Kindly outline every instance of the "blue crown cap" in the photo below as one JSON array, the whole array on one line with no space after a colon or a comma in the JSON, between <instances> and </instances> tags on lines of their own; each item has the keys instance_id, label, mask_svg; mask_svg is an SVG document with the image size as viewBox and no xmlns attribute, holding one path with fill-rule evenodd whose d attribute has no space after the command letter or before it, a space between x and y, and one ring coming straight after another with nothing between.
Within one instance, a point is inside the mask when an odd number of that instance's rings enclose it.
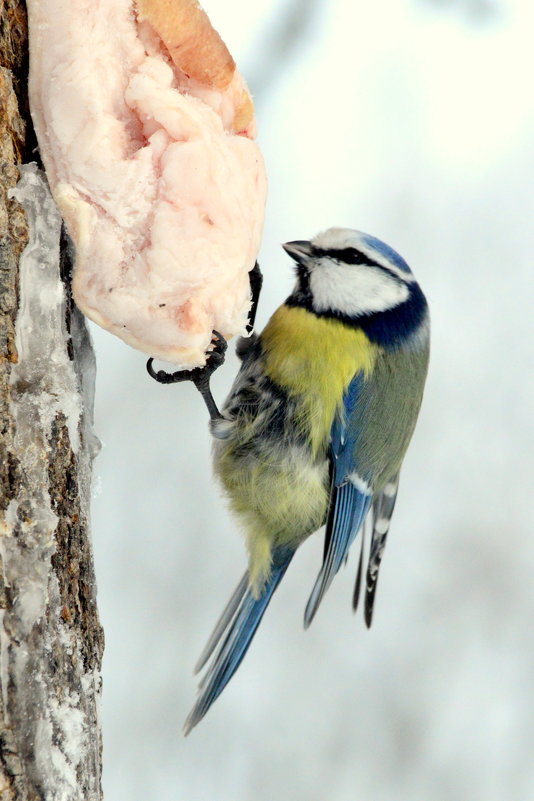
<instances>
[{"instance_id":1,"label":"blue crown cap","mask_svg":"<svg viewBox=\"0 0 534 801\"><path fill-rule=\"evenodd\" d=\"M387 259L399 269L411 275L411 271L405 260L392 248L384 242L368 234L362 234L362 242L366 244Z\"/></svg>"}]
</instances>

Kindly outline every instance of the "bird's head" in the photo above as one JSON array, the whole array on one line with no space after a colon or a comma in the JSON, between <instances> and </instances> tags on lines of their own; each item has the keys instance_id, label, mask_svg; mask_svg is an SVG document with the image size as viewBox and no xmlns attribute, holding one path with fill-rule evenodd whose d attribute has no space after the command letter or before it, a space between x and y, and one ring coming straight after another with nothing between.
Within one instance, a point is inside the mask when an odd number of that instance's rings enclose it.
<instances>
[{"instance_id":1,"label":"bird's head","mask_svg":"<svg viewBox=\"0 0 534 801\"><path fill-rule=\"evenodd\" d=\"M391 310L409 301L417 285L410 269L402 257L387 244L365 233L345 228L330 228L308 241L294 241L285 243L283 247L296 263L297 283L290 299L294 305L301 305L319 315L329 315L353 319Z\"/></svg>"}]
</instances>

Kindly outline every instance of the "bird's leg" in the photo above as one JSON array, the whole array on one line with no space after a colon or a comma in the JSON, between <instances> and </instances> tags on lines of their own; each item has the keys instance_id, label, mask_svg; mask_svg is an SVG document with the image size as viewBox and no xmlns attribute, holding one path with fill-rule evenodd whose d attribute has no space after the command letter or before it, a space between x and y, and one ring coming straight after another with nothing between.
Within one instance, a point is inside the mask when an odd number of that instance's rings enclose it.
<instances>
[{"instance_id":1,"label":"bird's leg","mask_svg":"<svg viewBox=\"0 0 534 801\"><path fill-rule=\"evenodd\" d=\"M248 321L246 327L246 331L249 336L243 336L239 337L236 343L236 354L240 360L243 360L253 346L257 342L258 336L253 331L258 303L263 281L263 277L258 263L256 262L254 267L249 273L249 277L251 293L251 304L248 316Z\"/></svg>"},{"instance_id":2,"label":"bird's leg","mask_svg":"<svg viewBox=\"0 0 534 801\"><path fill-rule=\"evenodd\" d=\"M256 262L254 268L249 273L249 277L251 293L251 305L248 317L248 322L246 328L247 333L251 333L254 327L255 320L258 303L263 281L263 276L258 262Z\"/></svg>"},{"instance_id":3,"label":"bird's leg","mask_svg":"<svg viewBox=\"0 0 534 801\"><path fill-rule=\"evenodd\" d=\"M222 419L222 416L213 398L210 387L210 378L214 371L224 363L227 343L224 337L217 331L213 331L213 349L209 352L205 365L189 370L182 370L172 373L168 373L162 370L156 372L153 368L153 357L147 361L147 370L150 376L160 383L165 384L177 383L191 380L202 396L212 420Z\"/></svg>"},{"instance_id":4,"label":"bird's leg","mask_svg":"<svg viewBox=\"0 0 534 801\"><path fill-rule=\"evenodd\" d=\"M209 352L205 365L189 370L182 370L171 373L160 370L156 372L153 367L153 357L147 361L147 370L150 376L160 383L165 384L177 383L185 381L192 381L202 396L212 420L222 419L222 416L213 398L210 387L210 378L214 371L224 363L227 346L227 342L221 334L214 330L212 339L213 349ZM258 262L249 273L249 277L251 293L251 302L246 329L248 334L252 332L254 325L259 298L263 281L263 277ZM241 341L249 343L250 339Z\"/></svg>"}]
</instances>

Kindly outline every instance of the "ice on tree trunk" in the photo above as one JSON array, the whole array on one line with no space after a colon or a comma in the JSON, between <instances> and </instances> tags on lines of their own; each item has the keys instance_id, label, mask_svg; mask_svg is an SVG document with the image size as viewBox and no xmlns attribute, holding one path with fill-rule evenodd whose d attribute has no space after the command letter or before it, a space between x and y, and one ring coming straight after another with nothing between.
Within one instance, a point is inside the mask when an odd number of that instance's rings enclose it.
<instances>
[{"instance_id":1,"label":"ice on tree trunk","mask_svg":"<svg viewBox=\"0 0 534 801\"><path fill-rule=\"evenodd\" d=\"M3 741L3 760L10 754L21 760L18 772L12 778L15 787L22 781L26 797L76 801L100 799L100 741L97 708L100 692L99 670L102 651L102 636L96 612L94 578L87 529L91 463L99 445L91 430L94 359L82 318L75 309L71 321L72 340L66 327L70 307L60 275L61 220L42 172L34 164L21 167L21 180L11 194L25 209L30 238L19 262L19 309L16 321L16 345L18 358L11 371L10 394L14 436L9 454L16 474L16 488L1 523L0 551L5 602L0 625L1 649L0 665L3 718L11 742Z\"/></svg>"},{"instance_id":2,"label":"ice on tree trunk","mask_svg":"<svg viewBox=\"0 0 534 801\"><path fill-rule=\"evenodd\" d=\"M86 315L145 353L186 366L203 364L213 328L227 337L244 332L250 301L248 273L254 265L262 230L266 183L262 157L253 139L255 128L251 98L226 48L195 0L106 0L97 4L83 0L29 0L30 56L30 104L41 153L54 198L63 216L76 249L73 289L76 302Z\"/></svg>"}]
</instances>

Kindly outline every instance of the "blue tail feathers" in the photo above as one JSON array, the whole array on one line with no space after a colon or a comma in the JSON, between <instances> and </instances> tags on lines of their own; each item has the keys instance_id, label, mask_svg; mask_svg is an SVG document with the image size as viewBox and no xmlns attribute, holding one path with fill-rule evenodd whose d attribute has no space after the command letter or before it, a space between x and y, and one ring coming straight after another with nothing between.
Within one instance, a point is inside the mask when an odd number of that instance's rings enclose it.
<instances>
[{"instance_id":1,"label":"blue tail feathers","mask_svg":"<svg viewBox=\"0 0 534 801\"><path fill-rule=\"evenodd\" d=\"M200 694L184 725L184 732L186 736L191 730L204 716L235 673L242 661L275 590L284 576L294 554L293 550L279 549L273 553L271 574L264 586L259 599L255 600L250 593L246 580L242 579L219 620L211 637L199 661L199 668L205 663L217 646L225 633L224 639L219 646L210 666L200 685Z\"/></svg>"}]
</instances>

